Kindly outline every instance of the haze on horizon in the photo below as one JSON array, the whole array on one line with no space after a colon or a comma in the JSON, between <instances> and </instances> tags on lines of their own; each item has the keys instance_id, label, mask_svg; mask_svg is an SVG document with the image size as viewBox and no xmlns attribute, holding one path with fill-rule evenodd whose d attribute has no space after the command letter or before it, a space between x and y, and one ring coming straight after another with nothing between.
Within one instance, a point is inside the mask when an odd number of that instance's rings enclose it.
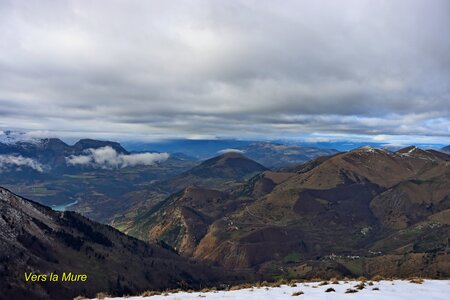
<instances>
[{"instance_id":1,"label":"haze on horizon","mask_svg":"<svg viewBox=\"0 0 450 300\"><path fill-rule=\"evenodd\" d=\"M282 5L269 1L63 1L0 1L0 130L20 130L35 136L56 136L66 138L87 137L120 140L152 140L176 138L301 139L309 141L346 140L365 140L397 144L408 143L450 143L450 2L445 0L351 1L284 1Z\"/></svg>"}]
</instances>

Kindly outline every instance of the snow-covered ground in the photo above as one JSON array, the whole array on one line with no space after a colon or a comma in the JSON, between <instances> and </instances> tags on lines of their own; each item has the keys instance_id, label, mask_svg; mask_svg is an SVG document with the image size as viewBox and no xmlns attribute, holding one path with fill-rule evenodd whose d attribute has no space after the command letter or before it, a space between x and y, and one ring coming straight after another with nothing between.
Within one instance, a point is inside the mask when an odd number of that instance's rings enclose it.
<instances>
[{"instance_id":1,"label":"snow-covered ground","mask_svg":"<svg viewBox=\"0 0 450 300\"><path fill-rule=\"evenodd\" d=\"M387 281L373 282L373 285L366 284L364 288L360 290L354 287L361 282L356 281L352 281L345 283L341 281L337 284L318 285L321 282L297 283L295 287L286 285L279 287L265 287L227 291L197 292L188 293L188 292L171 293L164 295L158 295L146 297L106 298L107 299L141 300L145 299L152 300L174 300L203 299L207 300L216 299L246 299L250 300L271 299L285 299L332 300L345 300L349 299L368 300L390 299L401 300L446 300L450 299L450 280L426 280L421 284L411 283L407 280L395 280L393 281ZM357 293L345 293L349 289L357 290ZM324 292L330 288L334 288L335 292ZM301 291L304 293L295 297L294 293Z\"/></svg>"}]
</instances>

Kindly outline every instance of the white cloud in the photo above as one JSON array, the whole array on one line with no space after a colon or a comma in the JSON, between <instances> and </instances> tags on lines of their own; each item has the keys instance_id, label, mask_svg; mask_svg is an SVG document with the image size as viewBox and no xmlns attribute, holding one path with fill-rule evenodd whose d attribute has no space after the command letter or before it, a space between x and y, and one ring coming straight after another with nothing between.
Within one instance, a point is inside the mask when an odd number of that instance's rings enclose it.
<instances>
[{"instance_id":1,"label":"white cloud","mask_svg":"<svg viewBox=\"0 0 450 300\"><path fill-rule=\"evenodd\" d=\"M82 155L76 156L72 155L72 156L66 158L66 160L67 164L72 165L86 165L91 163L93 159L94 158L90 155Z\"/></svg>"},{"instance_id":2,"label":"white cloud","mask_svg":"<svg viewBox=\"0 0 450 300\"><path fill-rule=\"evenodd\" d=\"M23 167L28 167L33 169L39 172L43 172L44 166L38 162L33 159L21 156L22 155L0 155L0 172L3 170L20 169Z\"/></svg>"},{"instance_id":3,"label":"white cloud","mask_svg":"<svg viewBox=\"0 0 450 300\"><path fill-rule=\"evenodd\" d=\"M237 153L241 153L241 154L245 153L245 151L238 149L230 148L226 148L228 149L223 149L218 151L217 153L219 154L223 154L231 152Z\"/></svg>"},{"instance_id":4,"label":"white cloud","mask_svg":"<svg viewBox=\"0 0 450 300\"><path fill-rule=\"evenodd\" d=\"M123 161L122 166L124 167L128 166L145 165L151 165L155 163L156 162L160 162L165 161L169 157L169 153L140 153L138 154L122 155L122 159Z\"/></svg>"},{"instance_id":5,"label":"white cloud","mask_svg":"<svg viewBox=\"0 0 450 300\"><path fill-rule=\"evenodd\" d=\"M218 136L282 138L292 132L299 134L313 132L376 135L422 135L448 139L450 135L450 37L444 29L450 27L450 1L405 0L285 1L280 5L274 1L126 1L109 0L108 6L96 1L29 1L0 1L0 123L0 127L45 132L59 130L58 135L115 139L125 137L213 137Z\"/></svg>"},{"instance_id":6,"label":"white cloud","mask_svg":"<svg viewBox=\"0 0 450 300\"><path fill-rule=\"evenodd\" d=\"M150 165L167 160L170 154L166 153L149 153L127 154L121 154L109 146L95 149L91 148L86 150L84 155L74 155L65 158L68 165L88 165L95 168L110 169L116 169L130 166L145 165Z\"/></svg>"}]
</instances>

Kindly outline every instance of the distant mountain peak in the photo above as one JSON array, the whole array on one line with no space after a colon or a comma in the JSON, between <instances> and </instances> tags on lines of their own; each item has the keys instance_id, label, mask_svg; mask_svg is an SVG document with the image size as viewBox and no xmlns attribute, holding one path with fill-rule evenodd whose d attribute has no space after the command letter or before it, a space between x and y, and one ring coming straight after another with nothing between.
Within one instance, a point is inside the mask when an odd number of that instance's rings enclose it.
<instances>
[{"instance_id":1,"label":"distant mountain peak","mask_svg":"<svg viewBox=\"0 0 450 300\"><path fill-rule=\"evenodd\" d=\"M243 158L248 159L242 152L236 151L228 151L230 152L226 152L218 156L218 157L227 158Z\"/></svg>"},{"instance_id":2,"label":"distant mountain peak","mask_svg":"<svg viewBox=\"0 0 450 300\"><path fill-rule=\"evenodd\" d=\"M24 132L13 131L9 130L4 130L6 131L0 131L0 143L11 145L14 144L21 142L35 143L39 143L40 139L39 138L31 137Z\"/></svg>"},{"instance_id":3,"label":"distant mountain peak","mask_svg":"<svg viewBox=\"0 0 450 300\"><path fill-rule=\"evenodd\" d=\"M79 141L75 143L72 147L77 150L80 151L86 150L92 148L94 149L108 146L119 152L117 153L128 154L128 151L123 148L120 143L111 141L107 141L90 139L80 139Z\"/></svg>"},{"instance_id":4,"label":"distant mountain peak","mask_svg":"<svg viewBox=\"0 0 450 300\"><path fill-rule=\"evenodd\" d=\"M438 151L432 150L426 150L419 148L416 146L409 146L401 149L394 152L387 149L368 146L364 146L347 152L342 154L342 158L348 158L352 157L357 160L362 162L366 162L365 159L367 158L369 159L378 156L380 157L383 156L390 159L405 158L412 158L416 159L432 161L439 160L447 160L446 154Z\"/></svg>"},{"instance_id":5,"label":"distant mountain peak","mask_svg":"<svg viewBox=\"0 0 450 300\"><path fill-rule=\"evenodd\" d=\"M388 150L383 148L373 147L375 146L366 145L368 146L363 146L350 151L349 152L361 151L370 152L383 152L381 153L391 152Z\"/></svg>"},{"instance_id":6,"label":"distant mountain peak","mask_svg":"<svg viewBox=\"0 0 450 300\"><path fill-rule=\"evenodd\" d=\"M441 151L448 153L450 153L450 145L447 146L442 148Z\"/></svg>"},{"instance_id":7,"label":"distant mountain peak","mask_svg":"<svg viewBox=\"0 0 450 300\"><path fill-rule=\"evenodd\" d=\"M203 188L217 188L220 186L226 186L250 178L259 173L268 170L266 167L248 158L240 153L226 153L207 160L185 172L170 179L164 182L164 186L170 190L181 190L191 185L191 189L195 189L195 186L200 186Z\"/></svg>"},{"instance_id":8,"label":"distant mountain peak","mask_svg":"<svg viewBox=\"0 0 450 300\"><path fill-rule=\"evenodd\" d=\"M67 148L70 146L58 138L45 138L39 140L39 145L49 147L63 147Z\"/></svg>"},{"instance_id":9,"label":"distant mountain peak","mask_svg":"<svg viewBox=\"0 0 450 300\"><path fill-rule=\"evenodd\" d=\"M364 147L357 148L349 151L343 154L345 156L356 154L360 155L363 154L364 156L369 155L394 155L393 152L390 151L386 149L374 147L372 146L362 146Z\"/></svg>"},{"instance_id":10,"label":"distant mountain peak","mask_svg":"<svg viewBox=\"0 0 450 300\"><path fill-rule=\"evenodd\" d=\"M219 162L225 162L231 159L239 159L252 161L254 161L244 155L243 153L239 152L227 152L215 157L218 163Z\"/></svg>"},{"instance_id":11,"label":"distant mountain peak","mask_svg":"<svg viewBox=\"0 0 450 300\"><path fill-rule=\"evenodd\" d=\"M441 153L437 151L431 150L424 150L415 146L410 146L405 148L404 148L397 151L396 153L402 156L411 157L433 161L437 159L446 159L444 154Z\"/></svg>"},{"instance_id":12,"label":"distant mountain peak","mask_svg":"<svg viewBox=\"0 0 450 300\"><path fill-rule=\"evenodd\" d=\"M253 160L247 157L243 153L235 152L228 152L212 158L205 161L198 166L193 169L202 169L219 168L226 167L238 170L239 169L245 169L257 171L262 171L267 170L267 168Z\"/></svg>"},{"instance_id":13,"label":"distant mountain peak","mask_svg":"<svg viewBox=\"0 0 450 300\"><path fill-rule=\"evenodd\" d=\"M399 153L411 153L419 149L420 151L420 149L413 145L411 146L410 146L400 149L395 152Z\"/></svg>"}]
</instances>

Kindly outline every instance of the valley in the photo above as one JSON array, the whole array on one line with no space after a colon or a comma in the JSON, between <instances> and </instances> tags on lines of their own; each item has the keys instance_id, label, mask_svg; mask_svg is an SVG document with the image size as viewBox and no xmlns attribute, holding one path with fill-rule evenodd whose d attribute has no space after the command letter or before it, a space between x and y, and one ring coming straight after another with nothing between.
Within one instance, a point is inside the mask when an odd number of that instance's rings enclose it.
<instances>
[{"instance_id":1,"label":"valley","mask_svg":"<svg viewBox=\"0 0 450 300\"><path fill-rule=\"evenodd\" d=\"M450 36L450 0L344 0L230 1L176 0L170 1L0 0L0 300L228 299L443 300L450 296Z\"/></svg>"},{"instance_id":2,"label":"valley","mask_svg":"<svg viewBox=\"0 0 450 300\"><path fill-rule=\"evenodd\" d=\"M32 165L5 169L0 173L3 244L1 257L10 259L9 267L0 271L10 279L4 289L36 297L76 294L91 295L96 291L103 290L118 295L128 292L136 294L148 287L157 289L212 286L229 282L244 282L324 278L355 278L364 276L448 278L450 269L449 237L450 233L450 157L445 151L425 150L411 146L394 151L366 146L346 152L318 151L293 158L287 152L277 167L269 168L248 157L247 153L267 162L286 151L291 152L301 148L263 143L246 144L246 150L229 149L201 162L181 153L171 153L165 159L146 164L119 166L134 155L117 144L90 140L80 143L94 148L83 149L78 143L59 153L61 142L44 140L37 144L2 146L4 156L21 156L36 162ZM44 272L56 271L88 274L91 281L88 290L78 283L72 294L63 285L60 290L50 289L45 283L29 288L16 281L19 270L37 270ZM67 164L68 159L85 160L87 155L88 163L73 165ZM96 156L103 151L112 155L105 162ZM8 190L47 205L52 209L20 197ZM110 260L110 265L99 274L100 264ZM159 279L147 273L154 265ZM118 277L116 286L105 280L109 278ZM41 171L34 169L38 165L43 167ZM162 155L153 151L150 155Z\"/></svg>"},{"instance_id":3,"label":"valley","mask_svg":"<svg viewBox=\"0 0 450 300\"><path fill-rule=\"evenodd\" d=\"M116 223L124 215L133 215L142 209L150 208L171 194L190 184L200 183L205 186L232 186L235 180L234 175L218 174L210 178L197 176L195 167L202 163L197 159L182 153L183 149L174 149L164 160L151 162L141 161L141 164L119 166L117 161L124 156L139 158L139 155L160 155L166 153L154 152L129 152L118 143L106 141L83 139L71 146L58 139L52 138L27 141L17 141L5 139L5 143L0 143L0 185L28 198L59 210L70 204L70 209L79 212L92 219L104 223ZM305 161L310 157L316 157L335 150L321 150L312 148L287 147L290 152L278 144L268 144L248 143L255 154L273 159L286 157L286 161L278 166L287 166ZM218 142L209 152L204 152L207 157L217 156L219 147L230 145ZM82 164L69 164L71 156L89 160ZM29 164L18 165L16 159L20 158ZM242 181L244 175L250 175L244 172L237 179ZM298 152L292 157L291 153L293 148ZM258 171L267 167L260 165ZM110 152L100 152L109 148ZM6 164L9 160L16 164ZM103 158L99 155L110 155ZM184 174L189 171L193 174Z\"/></svg>"}]
</instances>

